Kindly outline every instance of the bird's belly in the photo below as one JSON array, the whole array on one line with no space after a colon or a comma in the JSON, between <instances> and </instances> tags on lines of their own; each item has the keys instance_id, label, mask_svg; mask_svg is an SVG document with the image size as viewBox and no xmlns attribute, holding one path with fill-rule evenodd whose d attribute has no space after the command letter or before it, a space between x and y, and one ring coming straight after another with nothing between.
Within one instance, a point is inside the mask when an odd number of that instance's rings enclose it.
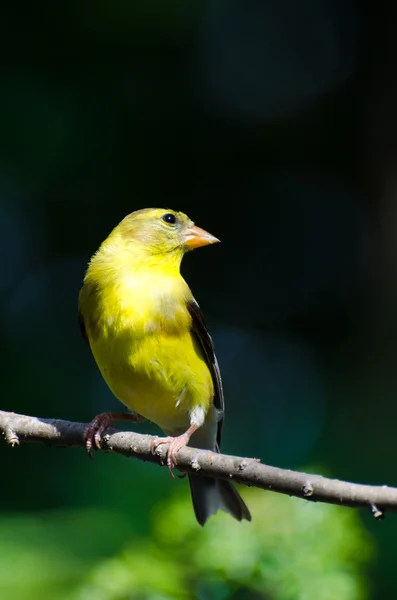
<instances>
[{"instance_id":1,"label":"bird's belly","mask_svg":"<svg viewBox=\"0 0 397 600\"><path fill-rule=\"evenodd\" d=\"M109 338L96 341L92 346L93 353L104 378L112 392L121 402L147 419L157 424L167 433L176 435L186 430L190 424L190 412L199 405L207 412L213 400L213 385L211 375L198 346L189 331L177 336L157 332L137 340L127 335L124 348L120 347L120 339Z\"/></svg>"}]
</instances>

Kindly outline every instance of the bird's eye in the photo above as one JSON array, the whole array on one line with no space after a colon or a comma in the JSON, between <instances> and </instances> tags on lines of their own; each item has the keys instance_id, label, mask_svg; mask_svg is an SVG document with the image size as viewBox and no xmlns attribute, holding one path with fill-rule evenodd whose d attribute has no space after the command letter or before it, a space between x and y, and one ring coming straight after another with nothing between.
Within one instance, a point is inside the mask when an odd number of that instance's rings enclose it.
<instances>
[{"instance_id":1,"label":"bird's eye","mask_svg":"<svg viewBox=\"0 0 397 600\"><path fill-rule=\"evenodd\" d=\"M167 213L162 216L163 221L169 224L174 225L176 222L176 217L174 214L170 213Z\"/></svg>"}]
</instances>

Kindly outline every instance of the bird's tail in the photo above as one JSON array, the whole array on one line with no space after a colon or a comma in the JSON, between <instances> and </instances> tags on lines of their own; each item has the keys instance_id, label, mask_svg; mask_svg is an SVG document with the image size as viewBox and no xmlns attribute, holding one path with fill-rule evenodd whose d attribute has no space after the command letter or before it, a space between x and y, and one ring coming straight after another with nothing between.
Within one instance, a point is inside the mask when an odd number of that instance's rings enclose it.
<instances>
[{"instance_id":1,"label":"bird's tail","mask_svg":"<svg viewBox=\"0 0 397 600\"><path fill-rule=\"evenodd\" d=\"M240 521L244 519L251 521L251 516L249 510L241 497L231 482L225 480L215 479L196 474L189 476L193 506L198 523L203 526L209 517L220 509L227 512L235 518Z\"/></svg>"}]
</instances>

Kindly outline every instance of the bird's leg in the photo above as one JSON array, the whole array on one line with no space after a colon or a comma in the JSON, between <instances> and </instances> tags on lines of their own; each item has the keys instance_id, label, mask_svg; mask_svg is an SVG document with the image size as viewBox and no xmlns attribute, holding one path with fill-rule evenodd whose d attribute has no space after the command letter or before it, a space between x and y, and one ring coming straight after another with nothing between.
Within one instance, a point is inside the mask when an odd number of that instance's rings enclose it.
<instances>
[{"instance_id":1,"label":"bird's leg","mask_svg":"<svg viewBox=\"0 0 397 600\"><path fill-rule=\"evenodd\" d=\"M112 425L115 420L120 420L131 421L135 423L145 421L146 419L134 411L130 413L125 413L105 412L98 415L89 423L84 432L85 443L87 452L90 458L92 458L92 449L101 449L101 438L103 433L108 426Z\"/></svg>"},{"instance_id":2,"label":"bird's leg","mask_svg":"<svg viewBox=\"0 0 397 600\"><path fill-rule=\"evenodd\" d=\"M189 442L191 437L200 426L196 424L190 426L186 432L178 436L174 437L170 436L162 438L155 438L151 445L151 450L154 455L158 446L164 444L169 444L167 452L167 464L170 474L174 479L173 469L177 463L176 456L179 450L186 446Z\"/></svg>"}]
</instances>

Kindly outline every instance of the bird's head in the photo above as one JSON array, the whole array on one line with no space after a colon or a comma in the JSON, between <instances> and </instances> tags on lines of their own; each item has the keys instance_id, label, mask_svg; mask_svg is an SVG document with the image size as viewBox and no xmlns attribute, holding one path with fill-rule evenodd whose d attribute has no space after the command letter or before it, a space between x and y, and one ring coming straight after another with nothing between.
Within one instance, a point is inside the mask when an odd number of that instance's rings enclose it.
<instances>
[{"instance_id":1,"label":"bird's head","mask_svg":"<svg viewBox=\"0 0 397 600\"><path fill-rule=\"evenodd\" d=\"M219 242L219 240L209 233L198 227L183 213L168 209L151 208L136 211L126 216L116 228L127 244L143 244L150 254L166 254L176 251L185 252L203 246Z\"/></svg>"},{"instance_id":2,"label":"bird's head","mask_svg":"<svg viewBox=\"0 0 397 600\"><path fill-rule=\"evenodd\" d=\"M203 246L219 242L217 238L194 224L184 213L168 209L151 208L136 211L126 216L112 232L104 243L105 248L110 251L112 247L121 245L130 256L142 261L154 259L156 261L163 259L170 262L180 262L185 252Z\"/></svg>"}]
</instances>

